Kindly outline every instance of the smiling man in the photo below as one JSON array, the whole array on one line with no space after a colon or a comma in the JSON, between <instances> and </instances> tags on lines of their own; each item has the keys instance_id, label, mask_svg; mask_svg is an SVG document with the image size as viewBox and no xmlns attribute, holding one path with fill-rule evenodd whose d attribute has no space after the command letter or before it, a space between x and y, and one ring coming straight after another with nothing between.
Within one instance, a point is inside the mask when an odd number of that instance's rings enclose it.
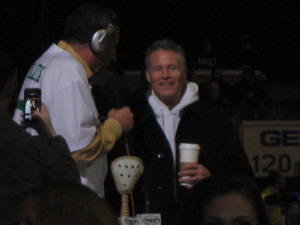
<instances>
[{"instance_id":1,"label":"smiling man","mask_svg":"<svg viewBox=\"0 0 300 225\"><path fill-rule=\"evenodd\" d=\"M179 103L182 95L187 72L184 60L184 58L180 56L180 53L168 50L163 50L163 49L152 53L147 60L152 63L148 67L146 72L147 80L151 84L153 91L157 97L159 99L169 108L171 109ZM198 93L197 92L197 88L194 86L193 88L194 94ZM195 97L192 101L196 100L199 98L195 94Z\"/></svg>"},{"instance_id":2,"label":"smiling man","mask_svg":"<svg viewBox=\"0 0 300 225\"><path fill-rule=\"evenodd\" d=\"M143 212L160 213L163 225L174 224L177 213L177 207L187 191L200 181L210 176L226 174L248 176L253 176L252 170L242 145L229 119L224 115L210 111L200 104L197 84L186 80L187 76L187 70L184 51L179 45L169 40L160 40L153 43L146 52L146 69L145 74L150 86L146 94L134 102L132 109L135 116L135 125L132 131L133 143L132 152L144 161L144 173L133 190L137 213ZM193 143L201 145L201 151L198 163L193 163L183 168L179 168L179 154L178 147L180 143ZM179 185L186 182L190 184L186 186Z\"/></svg>"}]
</instances>

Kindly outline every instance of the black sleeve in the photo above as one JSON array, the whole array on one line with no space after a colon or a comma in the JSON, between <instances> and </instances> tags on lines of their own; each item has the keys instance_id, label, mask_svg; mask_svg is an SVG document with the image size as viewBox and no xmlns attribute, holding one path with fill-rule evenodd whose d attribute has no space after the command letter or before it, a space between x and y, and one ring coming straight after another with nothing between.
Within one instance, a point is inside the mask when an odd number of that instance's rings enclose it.
<instances>
[{"instance_id":1,"label":"black sleeve","mask_svg":"<svg viewBox=\"0 0 300 225\"><path fill-rule=\"evenodd\" d=\"M202 107L196 110L187 111L182 118L180 123L181 127L180 132L177 137L177 143L185 142L190 143L199 143L201 147L201 151L199 159L199 162L205 166L210 170L212 175L218 175L222 176L226 175L235 176L245 176L254 177L254 174L248 158L242 143L239 137L238 132L234 127L232 121L224 114L220 112Z\"/></svg>"},{"instance_id":2,"label":"black sleeve","mask_svg":"<svg viewBox=\"0 0 300 225\"><path fill-rule=\"evenodd\" d=\"M243 145L236 130L234 128L230 120L227 120L225 117L223 120L223 126L224 126L222 130L224 150L225 150L224 155L224 160L226 157L225 163L225 167L228 174L239 176L247 176L250 178L254 178L254 174L247 155L246 153Z\"/></svg>"},{"instance_id":3,"label":"black sleeve","mask_svg":"<svg viewBox=\"0 0 300 225\"><path fill-rule=\"evenodd\" d=\"M46 148L39 150L42 166L43 176L44 182L73 182L80 183L80 176L75 162L72 157L68 146L65 140L62 136L58 135L47 139L41 139L46 141L47 146L43 146Z\"/></svg>"}]
</instances>

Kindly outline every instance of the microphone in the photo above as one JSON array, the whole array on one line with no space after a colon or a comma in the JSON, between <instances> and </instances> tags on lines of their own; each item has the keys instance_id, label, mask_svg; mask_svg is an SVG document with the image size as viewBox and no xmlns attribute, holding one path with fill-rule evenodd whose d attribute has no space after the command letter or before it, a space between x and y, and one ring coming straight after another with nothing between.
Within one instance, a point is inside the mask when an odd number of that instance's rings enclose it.
<instances>
[{"instance_id":1,"label":"microphone","mask_svg":"<svg viewBox=\"0 0 300 225\"><path fill-rule=\"evenodd\" d=\"M125 86L124 76L121 70L115 70L112 75L108 81L108 86L112 99L113 106L117 109L119 109L125 106L126 105L126 101Z\"/></svg>"},{"instance_id":2,"label":"microphone","mask_svg":"<svg viewBox=\"0 0 300 225\"><path fill-rule=\"evenodd\" d=\"M159 213L154 213L150 212L150 206L151 202L150 201L148 192L146 186L142 186L142 193L144 194L145 200L144 198L145 202L144 205L143 212L139 214L136 216L141 218L141 225L148 225L150 224L161 225L161 214Z\"/></svg>"},{"instance_id":3,"label":"microphone","mask_svg":"<svg viewBox=\"0 0 300 225\"><path fill-rule=\"evenodd\" d=\"M142 193L143 193L145 198L144 201L145 199L144 208L144 213L150 213L150 200L148 194L148 192L146 186L142 186Z\"/></svg>"},{"instance_id":4,"label":"microphone","mask_svg":"<svg viewBox=\"0 0 300 225\"><path fill-rule=\"evenodd\" d=\"M125 82L124 79L124 75L122 71L117 64L113 66L115 67L113 74L110 77L108 81L108 87L110 95L112 100L112 104L114 108L119 109L127 105ZM125 153L125 151L127 155L131 155L129 146L132 146L132 140L130 132L126 132L128 133L122 135L122 136L119 140L121 151Z\"/></svg>"}]
</instances>

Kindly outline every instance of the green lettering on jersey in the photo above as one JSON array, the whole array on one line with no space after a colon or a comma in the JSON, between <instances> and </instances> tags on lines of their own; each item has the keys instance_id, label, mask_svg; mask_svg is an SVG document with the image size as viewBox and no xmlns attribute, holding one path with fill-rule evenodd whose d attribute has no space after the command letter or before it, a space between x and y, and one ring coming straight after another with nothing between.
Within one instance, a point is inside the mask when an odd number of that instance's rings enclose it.
<instances>
[{"instance_id":1,"label":"green lettering on jersey","mask_svg":"<svg viewBox=\"0 0 300 225\"><path fill-rule=\"evenodd\" d=\"M27 78L37 82L39 82L41 75L42 72L46 67L40 64L33 64L32 67L31 67L29 72Z\"/></svg>"},{"instance_id":2,"label":"green lettering on jersey","mask_svg":"<svg viewBox=\"0 0 300 225\"><path fill-rule=\"evenodd\" d=\"M17 101L16 108L21 110L24 111L24 107L25 103L23 99L20 99Z\"/></svg>"}]
</instances>

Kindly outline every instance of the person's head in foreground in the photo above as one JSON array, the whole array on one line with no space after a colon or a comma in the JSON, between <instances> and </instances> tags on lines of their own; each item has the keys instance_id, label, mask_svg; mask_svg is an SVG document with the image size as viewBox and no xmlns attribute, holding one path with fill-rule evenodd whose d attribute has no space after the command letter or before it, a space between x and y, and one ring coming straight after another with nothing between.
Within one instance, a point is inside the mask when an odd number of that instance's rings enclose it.
<instances>
[{"instance_id":1,"label":"person's head in foreground","mask_svg":"<svg viewBox=\"0 0 300 225\"><path fill-rule=\"evenodd\" d=\"M178 225L268 225L268 222L263 201L261 197L259 189L252 183L250 181L237 178L207 178L194 187L189 194L189 196L186 200L185 205L182 206L182 210L178 220Z\"/></svg>"},{"instance_id":2,"label":"person's head in foreground","mask_svg":"<svg viewBox=\"0 0 300 225\"><path fill-rule=\"evenodd\" d=\"M24 203L20 215L20 225L119 225L117 218L108 206L106 202L95 193L87 187L80 184L72 183L65 183L63 184L52 184L38 188L30 193L27 199Z\"/></svg>"}]
</instances>

